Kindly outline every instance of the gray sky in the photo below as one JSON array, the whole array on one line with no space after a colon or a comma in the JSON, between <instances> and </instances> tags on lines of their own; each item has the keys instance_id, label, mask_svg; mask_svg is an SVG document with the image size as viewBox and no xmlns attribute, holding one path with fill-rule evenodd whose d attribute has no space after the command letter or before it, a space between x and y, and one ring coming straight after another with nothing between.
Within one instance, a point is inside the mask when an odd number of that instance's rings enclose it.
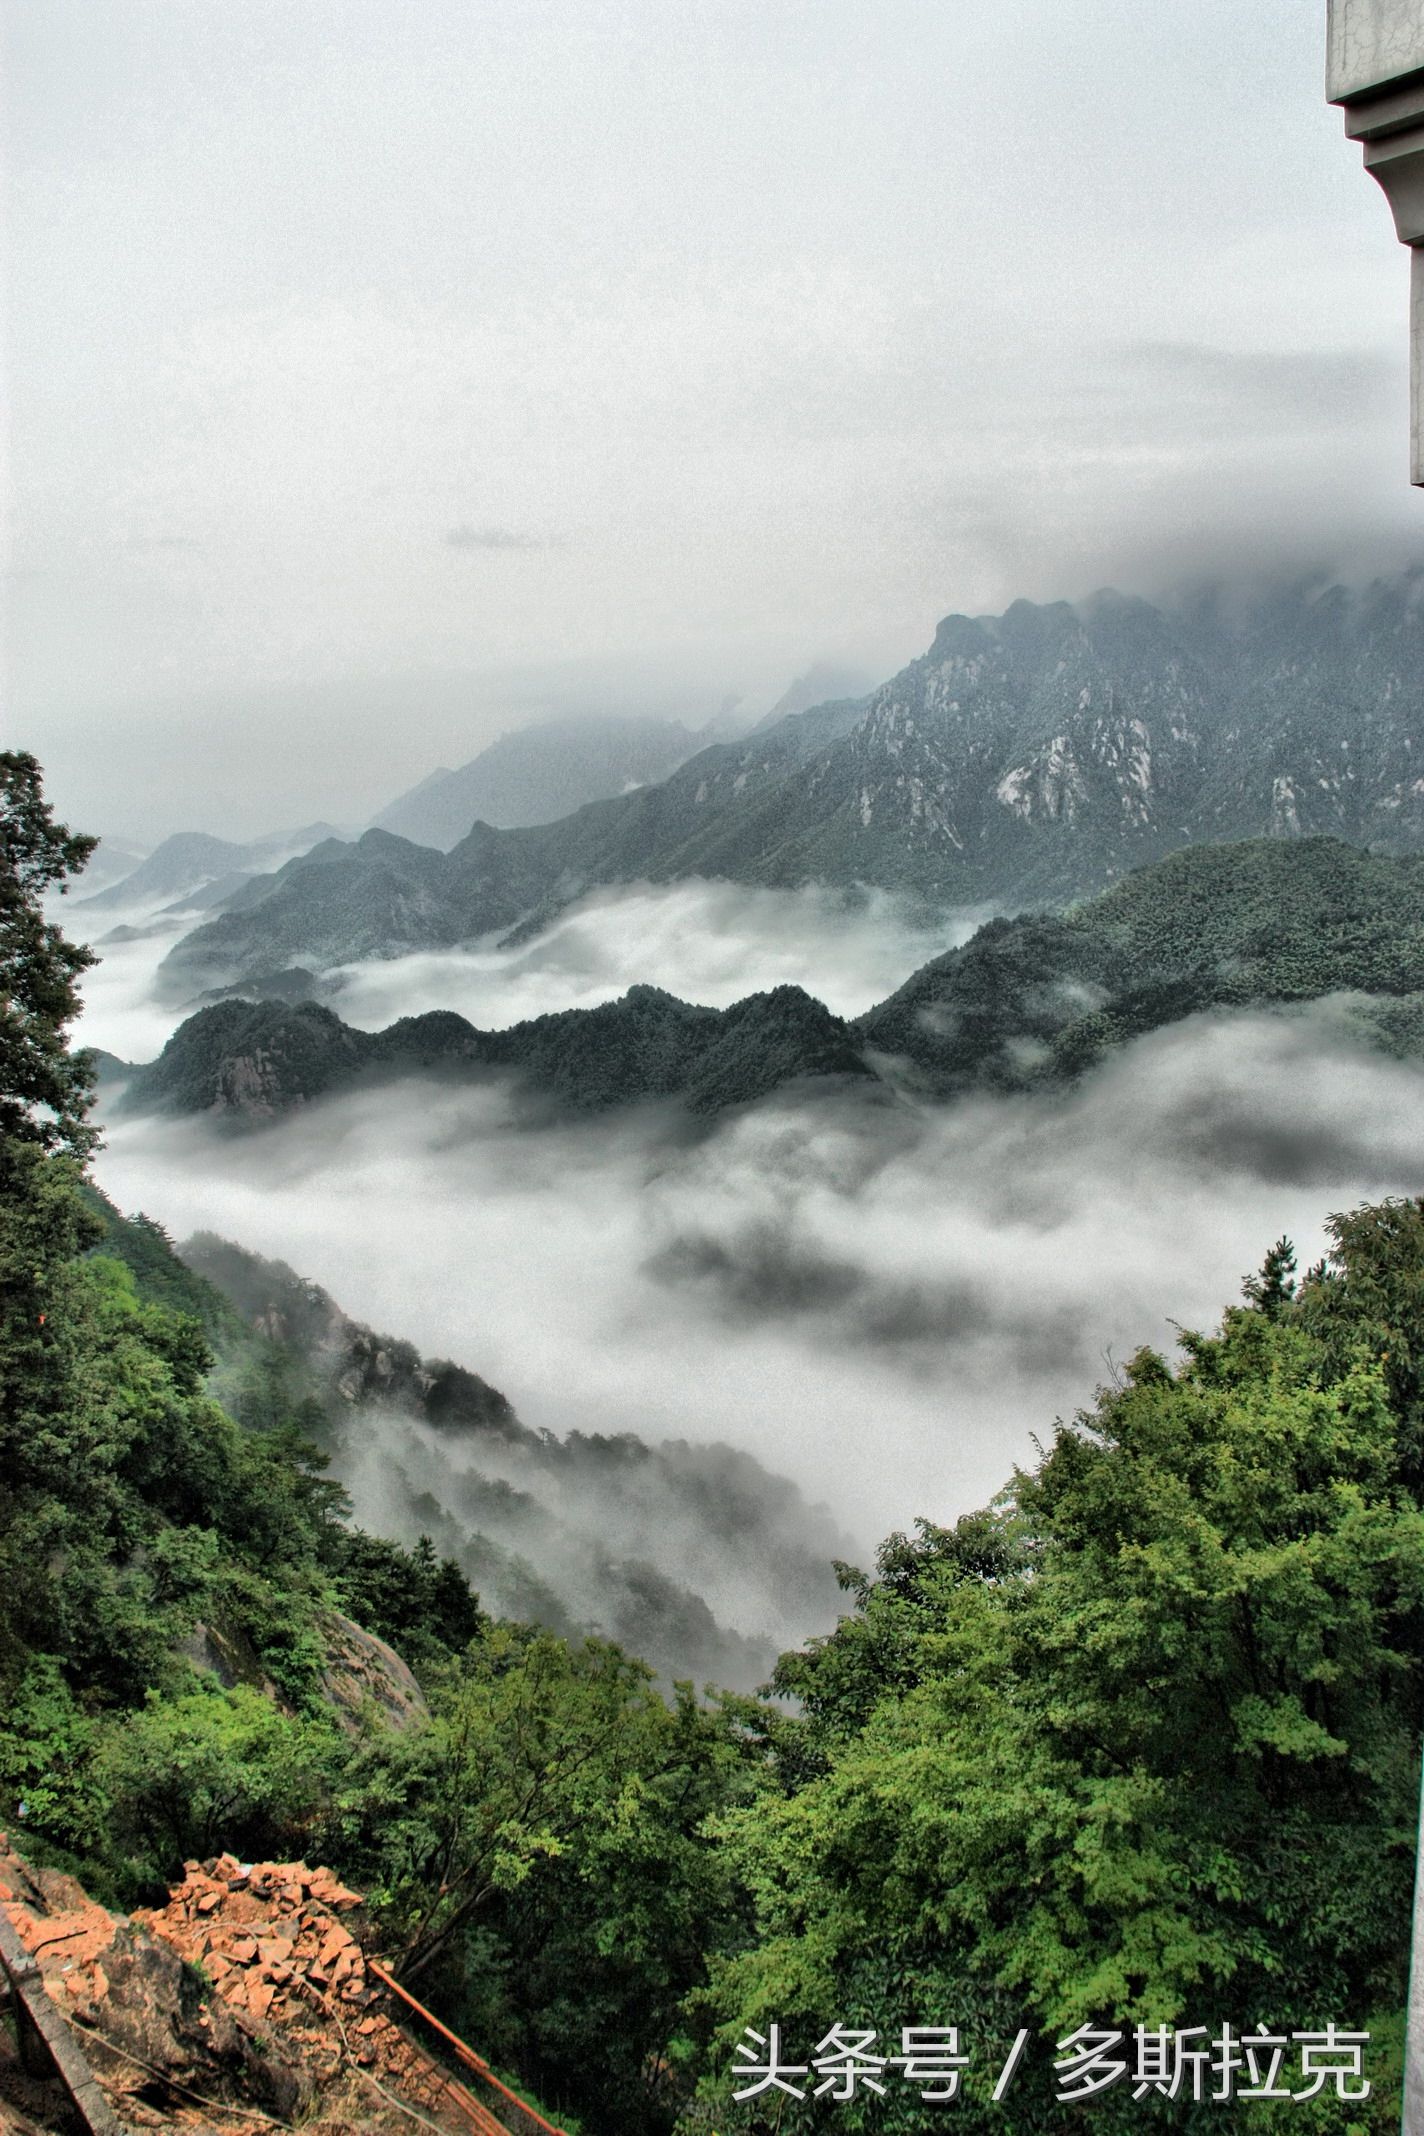
<instances>
[{"instance_id":1,"label":"gray sky","mask_svg":"<svg viewBox=\"0 0 1424 2136\"><path fill-rule=\"evenodd\" d=\"M24 0L5 25L12 590L5 649L6 737L43 757L61 808L84 826L151 836L183 825L244 834L320 816L357 821L439 762L463 761L508 724L586 704L710 716L732 691L766 704L813 659L841 659L883 674L924 647L941 612L1277 561L1375 565L1417 553L1420 499L1406 488L1406 256L1323 95L1323 0L993 0L193 0Z\"/></svg>"}]
</instances>

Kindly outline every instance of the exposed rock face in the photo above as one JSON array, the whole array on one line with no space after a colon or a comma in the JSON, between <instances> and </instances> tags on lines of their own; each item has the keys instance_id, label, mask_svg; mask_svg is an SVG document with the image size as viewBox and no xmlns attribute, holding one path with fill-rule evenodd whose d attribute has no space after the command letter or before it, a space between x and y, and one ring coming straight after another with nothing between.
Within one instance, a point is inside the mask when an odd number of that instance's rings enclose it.
<instances>
[{"instance_id":1,"label":"exposed rock face","mask_svg":"<svg viewBox=\"0 0 1424 2136\"><path fill-rule=\"evenodd\" d=\"M211 1983L209 2003L231 2013L239 2026L276 2044L320 2099L342 2084L361 2102L359 2126L383 2127L396 2119L363 2076L376 2079L395 2103L443 2118L453 2102L453 2089L438 2065L396 2024L388 1991L368 1968L365 1944L371 1934L360 1897L326 1869L299 1863L242 1864L230 1853L204 1863L188 1862L165 1907L136 1913L133 1922ZM453 2125L469 2127L462 2113Z\"/></svg>"},{"instance_id":2,"label":"exposed rock face","mask_svg":"<svg viewBox=\"0 0 1424 2136\"><path fill-rule=\"evenodd\" d=\"M123 2118L125 2102L166 2088L176 2106L186 2093L233 2105L248 2104L285 2119L313 2103L316 2091L314 2076L269 2033L242 2023L169 1944L139 1922L112 1915L92 1901L76 1881L51 1870L33 1868L0 1843L0 1899L21 1939L41 1965L46 1991L74 2025L91 2066Z\"/></svg>"},{"instance_id":3,"label":"exposed rock face","mask_svg":"<svg viewBox=\"0 0 1424 2136\"><path fill-rule=\"evenodd\" d=\"M1210 716L1211 688L1201 668L1174 643L1165 622L1143 604L1104 599L1082 613L1064 604L1044 609L1018 602L1001 619L948 618L928 654L879 691L849 746L860 768L858 815L864 832L876 826L924 854L923 874L966 867L994 852L1030 867L1028 833L1074 831L1105 849L1140 846L1162 820L1182 817L1201 778L1202 734Z\"/></svg>"},{"instance_id":4,"label":"exposed rock face","mask_svg":"<svg viewBox=\"0 0 1424 2136\"><path fill-rule=\"evenodd\" d=\"M277 1703L282 1703L277 1688L266 1672L249 1638L240 1631L199 1620L175 1649L196 1668L214 1676L225 1688L246 1684Z\"/></svg>"},{"instance_id":5,"label":"exposed rock face","mask_svg":"<svg viewBox=\"0 0 1424 2136\"><path fill-rule=\"evenodd\" d=\"M1424 576L1353 593L1299 587L1233 618L1219 600L1171 613L1111 594L1080 605L1015 603L1001 618L947 617L929 650L860 705L805 713L693 757L662 784L587 807L554 824L502 832L480 822L446 855L374 831L350 846L333 841L250 886L226 913L181 941L164 965L165 983L176 1000L297 961L317 967L536 928L566 903L601 884L707 876L778 885L875 883L953 903L1062 901L1104 888L1128 870L1191 842L1327 834L1401 853L1424 846Z\"/></svg>"},{"instance_id":6,"label":"exposed rock face","mask_svg":"<svg viewBox=\"0 0 1424 2136\"><path fill-rule=\"evenodd\" d=\"M372 1710L384 1725L404 1730L428 1715L427 1701L410 1669L390 1645L337 1610L325 1610L316 1623L325 1650L320 1683L321 1694L342 1726L357 1735ZM242 1682L259 1691L276 1705L287 1706L278 1687L266 1673L248 1639L225 1627L198 1621L176 1651L227 1689Z\"/></svg>"},{"instance_id":7,"label":"exposed rock face","mask_svg":"<svg viewBox=\"0 0 1424 2136\"><path fill-rule=\"evenodd\" d=\"M348 1316L328 1292L283 1264L257 1256L211 1233L200 1233L185 1243L182 1254L186 1264L221 1291L249 1324L273 1341L296 1349L324 1392L351 1410L372 1406L409 1409L440 1425L472 1427L517 1439L527 1436L507 1398L477 1375L446 1361L424 1359L411 1343L378 1332Z\"/></svg>"},{"instance_id":8,"label":"exposed rock face","mask_svg":"<svg viewBox=\"0 0 1424 2136\"><path fill-rule=\"evenodd\" d=\"M325 1612L319 1625L328 1655L321 1679L321 1694L343 1725L356 1732L367 1710L373 1706L388 1726L405 1730L428 1716L428 1705L410 1669L386 1642L339 1612Z\"/></svg>"}]
</instances>

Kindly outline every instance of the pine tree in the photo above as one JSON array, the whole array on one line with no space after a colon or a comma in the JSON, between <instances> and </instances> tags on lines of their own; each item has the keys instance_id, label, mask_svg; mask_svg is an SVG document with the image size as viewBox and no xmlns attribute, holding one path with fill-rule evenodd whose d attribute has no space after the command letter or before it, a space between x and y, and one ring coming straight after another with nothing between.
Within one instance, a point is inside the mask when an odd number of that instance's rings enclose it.
<instances>
[{"instance_id":1,"label":"pine tree","mask_svg":"<svg viewBox=\"0 0 1424 2136\"><path fill-rule=\"evenodd\" d=\"M1257 1310L1272 1319L1279 1319L1296 1296L1295 1276L1297 1260L1291 1241L1281 1236L1269 1250L1259 1273L1247 1277L1243 1284L1243 1294Z\"/></svg>"}]
</instances>

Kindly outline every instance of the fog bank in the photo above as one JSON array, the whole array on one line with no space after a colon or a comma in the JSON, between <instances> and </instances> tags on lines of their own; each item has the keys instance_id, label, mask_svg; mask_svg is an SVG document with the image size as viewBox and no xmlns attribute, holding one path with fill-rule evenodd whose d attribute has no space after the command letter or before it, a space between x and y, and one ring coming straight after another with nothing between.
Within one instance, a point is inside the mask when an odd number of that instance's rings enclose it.
<instances>
[{"instance_id":1,"label":"fog bank","mask_svg":"<svg viewBox=\"0 0 1424 2136\"><path fill-rule=\"evenodd\" d=\"M594 892L563 913L538 938L516 949L483 948L421 954L338 969L331 977L329 997L346 1022L376 1030L401 1016L454 1008L481 1028L500 1028L546 1012L610 1002L635 984L653 984L692 1002L719 1008L780 984L799 984L845 1018L858 1015L892 992L912 969L968 939L988 915L985 909L931 918L888 891L874 889L848 895L817 885L790 891L697 879L672 885L637 884Z\"/></svg>"},{"instance_id":2,"label":"fog bank","mask_svg":"<svg viewBox=\"0 0 1424 2136\"><path fill-rule=\"evenodd\" d=\"M893 991L919 964L968 939L987 912L955 912L934 917L883 889L844 893L815 886L790 891L693 880L675 885L636 884L592 893L564 912L539 936L516 949L500 950L492 943L342 967L322 979L321 994L347 1022L369 1030L430 1010L455 1010L483 1029L501 1028L542 1013L609 1002L640 982L660 986L684 999L718 1007L783 983L799 984L844 1017L857 1015ZM152 1059L195 1004L165 1006L152 999L153 978L164 955L197 919L142 912L105 913L102 926L87 930L101 962L83 978L78 1040L135 1062ZM57 916L83 939L83 913L67 902Z\"/></svg>"},{"instance_id":3,"label":"fog bank","mask_svg":"<svg viewBox=\"0 0 1424 2136\"><path fill-rule=\"evenodd\" d=\"M321 1281L352 1314L469 1366L503 1389L529 1426L743 1446L823 1500L864 1547L920 1513L944 1521L989 1497L1058 1414L1072 1412L1137 1344L1172 1345L1173 1323L1210 1324L1278 1233L1292 1235L1304 1261L1322 1250L1324 1214L1371 1196L1424 1190L1424 1071L1359 1052L1330 1003L1303 1012L1201 1017L1140 1042L1066 1095L976 1101L929 1112L842 1097L765 1104L702 1133L663 1109L515 1133L501 1086L462 1092L416 1083L343 1097L254 1134L223 1138L196 1121L117 1123L97 1164L101 1184L127 1209L143 1208L175 1232L214 1228Z\"/></svg>"}]
</instances>

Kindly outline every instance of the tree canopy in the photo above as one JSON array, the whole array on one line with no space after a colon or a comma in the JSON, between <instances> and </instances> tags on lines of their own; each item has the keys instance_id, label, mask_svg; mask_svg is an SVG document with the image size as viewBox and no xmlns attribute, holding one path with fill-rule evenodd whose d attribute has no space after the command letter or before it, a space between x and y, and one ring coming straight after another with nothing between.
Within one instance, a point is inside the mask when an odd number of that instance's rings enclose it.
<instances>
[{"instance_id":1,"label":"tree canopy","mask_svg":"<svg viewBox=\"0 0 1424 2136\"><path fill-rule=\"evenodd\" d=\"M977 2043L979 2086L955 2107L958 2127L1036 2130L1052 2096L1048 2070L1000 2109L987 2106L983 2069L1029 2026L1038 2053L1085 2022L1155 2026L1218 2021L1369 2028L1376 2042L1376 2126L1390 2126L1405 1985L1424 1676L1424 1517L1415 1488L1424 1202L1393 1201L1333 1220L1333 1256L1297 1287L1283 1241L1213 1336L1187 1335L1180 1367L1145 1349L986 1515L889 1541L837 1633L782 1661L777 1684L799 1709L769 1726L767 1774L754 1801L720 1819L718 1830L755 1907L754 1935L721 1959L709 2005L723 2020L725 2049L743 2026L777 2023L809 2044L835 2019L897 2038L901 2021L958 2022ZM918 2129L917 2106L865 2095L836 2109L838 2127ZM722 2075L717 2127L761 2129L766 2101L730 2109ZM825 2103L782 2101L781 2130L826 2126ZM1103 2127L1125 2126L1144 2109L1124 2092L1095 2103ZM1299 2111L1300 2126L1341 2127L1335 2100Z\"/></svg>"},{"instance_id":2,"label":"tree canopy","mask_svg":"<svg viewBox=\"0 0 1424 2136\"><path fill-rule=\"evenodd\" d=\"M98 841L57 824L43 796L40 768L32 754L0 751L0 1136L33 1141L48 1149L63 1148L83 1157L92 1145L92 1133L84 1118L94 1080L86 1057L67 1048L66 1033L79 1007L76 980L96 960L91 950L68 941L56 923L45 917L43 897L81 870Z\"/></svg>"}]
</instances>

